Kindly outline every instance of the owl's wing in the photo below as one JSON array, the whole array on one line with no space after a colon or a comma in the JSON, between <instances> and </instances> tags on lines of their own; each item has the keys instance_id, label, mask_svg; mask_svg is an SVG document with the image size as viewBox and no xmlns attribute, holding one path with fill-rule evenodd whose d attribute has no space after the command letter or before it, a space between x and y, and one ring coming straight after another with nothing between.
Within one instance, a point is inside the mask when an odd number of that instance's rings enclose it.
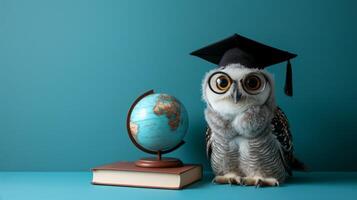
<instances>
[{"instance_id":1,"label":"owl's wing","mask_svg":"<svg viewBox=\"0 0 357 200\"><path fill-rule=\"evenodd\" d=\"M280 155L285 167L287 171L290 175L292 174L292 170L307 171L307 168L305 164L297 159L294 155L293 140L291 132L289 126L288 120L285 114L282 110L281 108L277 107L276 112L275 110L275 115L272 121L272 129L273 133L276 137L280 145Z\"/></svg>"},{"instance_id":2,"label":"owl's wing","mask_svg":"<svg viewBox=\"0 0 357 200\"><path fill-rule=\"evenodd\" d=\"M212 142L211 138L212 132L209 126L207 126L206 133L205 132L206 146L206 155L208 159L210 159L212 151Z\"/></svg>"},{"instance_id":3,"label":"owl's wing","mask_svg":"<svg viewBox=\"0 0 357 200\"><path fill-rule=\"evenodd\" d=\"M280 155L285 167L290 176L292 174L291 169L291 165L293 161L293 150L292 135L289 126L288 120L281 108L277 107L276 112L275 110L275 115L272 121L272 131L273 133L276 137L280 145Z\"/></svg>"}]
</instances>

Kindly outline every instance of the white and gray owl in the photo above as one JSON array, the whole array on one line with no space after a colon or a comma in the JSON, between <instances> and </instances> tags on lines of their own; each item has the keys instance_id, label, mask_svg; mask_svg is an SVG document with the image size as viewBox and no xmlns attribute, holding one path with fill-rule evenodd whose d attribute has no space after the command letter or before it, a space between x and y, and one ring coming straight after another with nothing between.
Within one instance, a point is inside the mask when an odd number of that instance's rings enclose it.
<instances>
[{"instance_id":1,"label":"white and gray owl","mask_svg":"<svg viewBox=\"0 0 357 200\"><path fill-rule=\"evenodd\" d=\"M287 119L282 110L276 106L274 91L274 78L263 68L293 58L297 55L264 45L236 34L231 37L196 51L191 54L202 58L218 65L218 68L209 71L203 79L202 88L202 96L207 105L205 112L205 116L208 126L206 133L206 150L215 177L213 181L217 183L263 186L277 186L285 180L291 174L293 169L303 169L304 165L294 157L292 139ZM288 61L287 76L285 90L288 95L292 96L291 71L291 65Z\"/></svg>"}]
</instances>

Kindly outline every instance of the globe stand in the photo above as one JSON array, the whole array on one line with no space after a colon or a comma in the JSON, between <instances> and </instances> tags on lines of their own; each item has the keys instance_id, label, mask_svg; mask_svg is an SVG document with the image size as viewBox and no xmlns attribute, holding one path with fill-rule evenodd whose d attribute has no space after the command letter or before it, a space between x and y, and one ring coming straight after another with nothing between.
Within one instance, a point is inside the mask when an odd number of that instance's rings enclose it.
<instances>
[{"instance_id":1,"label":"globe stand","mask_svg":"<svg viewBox=\"0 0 357 200\"><path fill-rule=\"evenodd\" d=\"M162 158L162 154L168 153L175 150L185 143L186 142L182 141L174 147L170 149L161 151L153 151L145 148L138 144L133 136L131 132L130 125L130 120L132 111L138 102L145 97L149 95L154 94L154 90L151 90L146 92L142 95L137 98L131 106L128 112L126 124L129 137L136 147L145 152L148 153L157 155L157 157L143 158L135 162L135 165L139 167L154 168L162 168L175 167L179 167L183 165L182 161L178 159L174 158L166 157L167 158Z\"/></svg>"},{"instance_id":2,"label":"globe stand","mask_svg":"<svg viewBox=\"0 0 357 200\"><path fill-rule=\"evenodd\" d=\"M157 157L143 158L135 162L135 165L139 167L158 168L177 167L179 167L183 165L183 164L179 159L166 157L167 158L162 158L160 150L159 152L158 150Z\"/></svg>"}]
</instances>

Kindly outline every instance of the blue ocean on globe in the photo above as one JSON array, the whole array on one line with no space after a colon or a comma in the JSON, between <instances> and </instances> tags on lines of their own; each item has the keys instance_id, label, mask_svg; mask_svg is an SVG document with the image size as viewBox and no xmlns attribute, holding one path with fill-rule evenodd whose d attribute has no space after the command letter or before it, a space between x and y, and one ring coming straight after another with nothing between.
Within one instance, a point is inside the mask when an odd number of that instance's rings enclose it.
<instances>
[{"instance_id":1,"label":"blue ocean on globe","mask_svg":"<svg viewBox=\"0 0 357 200\"><path fill-rule=\"evenodd\" d=\"M157 93L159 94L150 94L139 101L135 106L131 113L130 120L130 131L133 137L138 144L146 149L153 151L162 151L171 149L180 143L186 134L188 127L188 117L186 109L181 103L181 102L171 95L163 94Z\"/></svg>"}]
</instances>

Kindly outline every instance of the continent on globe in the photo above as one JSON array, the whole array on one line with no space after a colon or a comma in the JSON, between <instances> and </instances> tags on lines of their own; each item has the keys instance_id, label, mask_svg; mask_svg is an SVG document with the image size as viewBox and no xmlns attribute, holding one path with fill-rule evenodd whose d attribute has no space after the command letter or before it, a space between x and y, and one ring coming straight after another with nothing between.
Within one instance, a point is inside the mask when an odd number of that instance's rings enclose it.
<instances>
[{"instance_id":1,"label":"continent on globe","mask_svg":"<svg viewBox=\"0 0 357 200\"><path fill-rule=\"evenodd\" d=\"M179 127L180 123L180 117L181 113L180 106L179 102L172 96L164 94L160 94L158 97L158 98L153 110L156 115L163 115L165 114L169 121L168 123L172 131L176 130Z\"/></svg>"},{"instance_id":2,"label":"continent on globe","mask_svg":"<svg viewBox=\"0 0 357 200\"><path fill-rule=\"evenodd\" d=\"M138 125L136 123L132 122L130 122L130 134L136 139L137 139L138 127Z\"/></svg>"}]
</instances>

